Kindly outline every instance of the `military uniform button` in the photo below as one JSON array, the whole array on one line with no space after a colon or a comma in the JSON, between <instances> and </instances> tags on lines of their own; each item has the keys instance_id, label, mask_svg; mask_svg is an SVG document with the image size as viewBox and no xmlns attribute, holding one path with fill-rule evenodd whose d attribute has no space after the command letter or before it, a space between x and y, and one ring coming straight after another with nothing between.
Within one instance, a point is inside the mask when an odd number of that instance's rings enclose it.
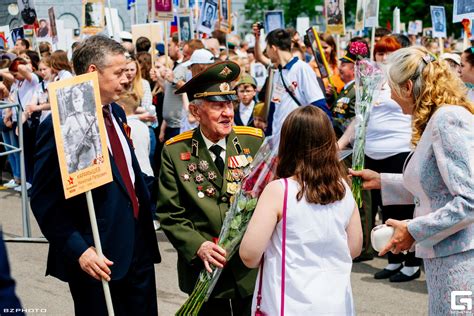
<instances>
[{"instance_id":1,"label":"military uniform button","mask_svg":"<svg viewBox=\"0 0 474 316\"><path fill-rule=\"evenodd\" d=\"M228 198L225 196L224 195L221 199L221 201L225 203L226 202L228 201Z\"/></svg>"}]
</instances>

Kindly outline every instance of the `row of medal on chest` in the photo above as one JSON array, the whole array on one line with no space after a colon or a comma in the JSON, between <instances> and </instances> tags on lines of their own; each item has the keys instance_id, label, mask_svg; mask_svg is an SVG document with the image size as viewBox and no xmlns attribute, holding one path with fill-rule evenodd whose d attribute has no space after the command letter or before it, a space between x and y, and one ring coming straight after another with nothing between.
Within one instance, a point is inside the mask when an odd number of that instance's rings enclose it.
<instances>
[{"instance_id":1,"label":"row of medal on chest","mask_svg":"<svg viewBox=\"0 0 474 316\"><path fill-rule=\"evenodd\" d=\"M217 179L217 174L214 170L209 170L209 164L206 160L201 160L197 163L193 162L188 163L187 167L187 171L180 176L186 182L190 182L192 179L197 184L198 198L204 198L205 196L212 197L216 196L216 190L213 185L209 185L204 188L203 184L206 179L211 182ZM233 195L238 191L240 183L244 175L243 169L251 163L254 159L249 154L233 156L228 158L228 169L224 171L227 182L227 193Z\"/></svg>"}]
</instances>

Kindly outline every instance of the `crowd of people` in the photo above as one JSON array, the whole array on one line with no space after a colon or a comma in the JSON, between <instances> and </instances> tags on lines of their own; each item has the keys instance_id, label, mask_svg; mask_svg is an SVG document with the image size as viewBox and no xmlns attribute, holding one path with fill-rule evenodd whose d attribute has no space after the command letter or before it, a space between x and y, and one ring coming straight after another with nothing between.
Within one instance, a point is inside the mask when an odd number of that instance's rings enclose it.
<instances>
[{"instance_id":1,"label":"crowd of people","mask_svg":"<svg viewBox=\"0 0 474 316\"><path fill-rule=\"evenodd\" d=\"M99 279L110 281L114 307L123 313L157 314L153 264L161 261L154 231L161 228L178 252L178 273L180 289L190 295L201 269L224 268L223 273L201 313L205 315L248 315L259 309L272 316L284 307L287 314L355 313L350 283L351 263L372 260L376 255L370 244L370 231L380 221L396 228L394 236L381 254L388 253L386 266L374 274L374 278L404 283L419 278L424 264L429 294L430 314L449 314L449 290L473 290L474 248L474 185L473 181L474 47L458 51L455 43L446 42L441 55L436 41L377 30L372 56L367 38L354 37L341 49L330 34L319 34L328 69L321 69L307 37L302 37L293 29L277 29L268 33L262 46L258 24L253 26L254 46L217 30L211 37L180 42L177 34L171 34L166 55L163 46L143 37L121 43L97 35L73 44L71 61L67 52L42 44L38 55L27 40L19 39L11 51L1 52L0 99L18 104L23 110L20 117L14 107L1 111L1 136L6 145L19 146L18 124L22 124L27 187L35 217L50 246L47 273L69 283L76 314L90 314L89 305L97 306L97 313L107 313ZM94 247L83 196L64 200L51 120L47 84L97 70L114 181L93 191L105 257L98 257ZM226 213L242 179L244 169L257 152L265 137L280 137L278 179L265 187L238 253L229 260L224 249L216 244ZM338 151L352 146L355 137L356 63L360 58L371 58L386 71L384 82L371 111L365 146L366 171L348 171L351 156L339 162ZM8 154L8 167L13 178L2 185L21 192L20 153ZM356 176L364 179L363 205L357 208L350 187L350 178ZM117 123L124 121L132 128L129 136ZM274 72L272 76L255 72L260 66ZM285 295L280 296L280 283L287 282ZM364 54L357 54L352 47L363 47ZM279 274L286 265L286 279ZM286 263L281 259L286 248ZM263 301L256 299L264 292Z\"/></svg>"}]
</instances>

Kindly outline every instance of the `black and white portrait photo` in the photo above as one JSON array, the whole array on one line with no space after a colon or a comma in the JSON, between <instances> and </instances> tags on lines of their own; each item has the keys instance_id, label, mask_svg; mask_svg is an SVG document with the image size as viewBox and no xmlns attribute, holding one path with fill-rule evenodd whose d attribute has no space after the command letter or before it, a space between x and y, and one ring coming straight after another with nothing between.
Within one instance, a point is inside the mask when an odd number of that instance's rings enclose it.
<instances>
[{"instance_id":1,"label":"black and white portrait photo","mask_svg":"<svg viewBox=\"0 0 474 316\"><path fill-rule=\"evenodd\" d=\"M453 13L453 23L460 22L464 19L468 19L470 20L474 19L474 0L454 0Z\"/></svg>"},{"instance_id":2,"label":"black and white portrait photo","mask_svg":"<svg viewBox=\"0 0 474 316\"><path fill-rule=\"evenodd\" d=\"M281 28L285 28L283 15L283 11L279 10L273 10L271 11L265 11L264 15L265 19L265 29L266 33L268 33L275 29Z\"/></svg>"},{"instance_id":3,"label":"black and white portrait photo","mask_svg":"<svg viewBox=\"0 0 474 316\"><path fill-rule=\"evenodd\" d=\"M222 21L228 21L229 19L228 4L228 0L220 0L221 15Z\"/></svg>"},{"instance_id":4,"label":"black and white portrait photo","mask_svg":"<svg viewBox=\"0 0 474 316\"><path fill-rule=\"evenodd\" d=\"M179 34L179 40L182 41L187 41L191 40L193 36L192 37L191 19L189 15L180 15L182 16L178 16Z\"/></svg>"},{"instance_id":5,"label":"black and white portrait photo","mask_svg":"<svg viewBox=\"0 0 474 316\"><path fill-rule=\"evenodd\" d=\"M433 30L432 36L437 38L442 37L446 37L447 32L446 31L446 23L445 8L442 6L432 6L430 7L431 11L432 27L432 32Z\"/></svg>"},{"instance_id":6,"label":"black and white portrait photo","mask_svg":"<svg viewBox=\"0 0 474 316\"><path fill-rule=\"evenodd\" d=\"M37 17L33 2L32 0L18 0L18 5L21 16L24 23L29 25L34 23Z\"/></svg>"},{"instance_id":7,"label":"black and white portrait photo","mask_svg":"<svg viewBox=\"0 0 474 316\"><path fill-rule=\"evenodd\" d=\"M101 28L104 26L104 3L101 1L92 1L88 0L88 1L84 3L84 27Z\"/></svg>"},{"instance_id":8,"label":"black and white portrait photo","mask_svg":"<svg viewBox=\"0 0 474 316\"><path fill-rule=\"evenodd\" d=\"M218 9L217 3L211 0L205 0L203 3L200 16L199 30L205 33L209 33L213 30L217 17L217 7Z\"/></svg>"},{"instance_id":9,"label":"black and white portrait photo","mask_svg":"<svg viewBox=\"0 0 474 316\"><path fill-rule=\"evenodd\" d=\"M94 92L92 81L90 81L58 89L57 94L57 101L64 149L68 172L73 173L79 171L92 165L102 151L100 140L95 101Z\"/></svg>"},{"instance_id":10,"label":"black and white portrait photo","mask_svg":"<svg viewBox=\"0 0 474 316\"><path fill-rule=\"evenodd\" d=\"M327 24L334 25L342 24L343 22L343 8L341 8L339 0L328 0L326 4L327 4L326 8L327 16Z\"/></svg>"},{"instance_id":11,"label":"black and white portrait photo","mask_svg":"<svg viewBox=\"0 0 474 316\"><path fill-rule=\"evenodd\" d=\"M378 27L378 23L379 5L379 0L367 0L366 4L365 17L364 26L367 27Z\"/></svg>"}]
</instances>

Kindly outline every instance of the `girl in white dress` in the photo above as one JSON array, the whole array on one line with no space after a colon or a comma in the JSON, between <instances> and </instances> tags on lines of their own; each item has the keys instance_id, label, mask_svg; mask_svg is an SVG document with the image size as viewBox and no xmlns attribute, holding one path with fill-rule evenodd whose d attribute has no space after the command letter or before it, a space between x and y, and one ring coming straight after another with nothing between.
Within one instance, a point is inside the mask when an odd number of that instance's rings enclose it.
<instances>
[{"instance_id":1,"label":"girl in white dress","mask_svg":"<svg viewBox=\"0 0 474 316\"><path fill-rule=\"evenodd\" d=\"M345 169L338 159L336 137L331 124L324 112L313 106L304 106L297 109L290 114L283 124L279 148L277 176L282 179L271 182L263 191L240 247L240 255L245 265L251 268L258 267L264 253L264 261L261 310L267 315L280 315L281 302L282 226L282 214L285 188L283 178L288 178L285 275L284 311L285 315L319 315L323 314L346 315L354 314L350 276L352 260L360 254L362 243L362 231L359 213L347 182ZM259 287L260 269L254 294L253 315L256 308L256 298Z\"/></svg>"}]
</instances>

